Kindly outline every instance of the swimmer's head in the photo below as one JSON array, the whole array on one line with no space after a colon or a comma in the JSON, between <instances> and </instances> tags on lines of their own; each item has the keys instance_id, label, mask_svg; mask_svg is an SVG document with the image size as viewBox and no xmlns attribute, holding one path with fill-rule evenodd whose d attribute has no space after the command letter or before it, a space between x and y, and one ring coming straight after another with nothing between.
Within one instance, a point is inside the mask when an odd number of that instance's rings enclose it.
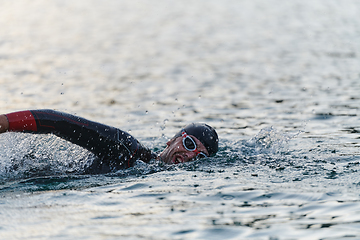
<instances>
[{"instance_id":1,"label":"swimmer's head","mask_svg":"<svg viewBox=\"0 0 360 240\"><path fill-rule=\"evenodd\" d=\"M180 131L171 139L167 142L167 146L159 155L159 159L165 163L170 164L184 163L185 162L191 161L196 158L207 157L215 155L218 150L218 136L216 132L213 128L208 125L200 123L193 123L186 126Z\"/></svg>"},{"instance_id":2,"label":"swimmer's head","mask_svg":"<svg viewBox=\"0 0 360 240\"><path fill-rule=\"evenodd\" d=\"M176 138L182 136L183 132L184 131L185 131L187 135L191 135L195 137L204 145L208 152L209 156L211 156L215 155L218 150L218 136L215 130L210 126L206 124L202 123L191 123L183 128L183 129L176 134L173 138Z\"/></svg>"}]
</instances>

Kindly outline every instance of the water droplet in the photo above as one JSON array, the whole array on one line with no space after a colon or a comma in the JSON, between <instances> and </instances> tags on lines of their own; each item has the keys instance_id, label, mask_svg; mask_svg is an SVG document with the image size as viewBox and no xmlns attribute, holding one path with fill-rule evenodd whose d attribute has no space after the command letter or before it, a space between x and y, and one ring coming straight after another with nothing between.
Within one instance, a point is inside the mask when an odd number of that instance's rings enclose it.
<instances>
[{"instance_id":1,"label":"water droplet","mask_svg":"<svg viewBox=\"0 0 360 240\"><path fill-rule=\"evenodd\" d=\"M235 198L234 196L230 195L224 195L223 194L222 199L227 200L231 200Z\"/></svg>"}]
</instances>

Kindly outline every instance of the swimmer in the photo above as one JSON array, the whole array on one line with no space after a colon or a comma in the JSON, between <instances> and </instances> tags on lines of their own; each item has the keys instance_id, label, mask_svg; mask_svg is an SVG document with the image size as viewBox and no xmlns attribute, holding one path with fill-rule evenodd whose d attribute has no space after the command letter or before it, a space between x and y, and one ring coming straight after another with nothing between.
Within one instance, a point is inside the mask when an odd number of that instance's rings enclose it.
<instances>
[{"instance_id":1,"label":"swimmer","mask_svg":"<svg viewBox=\"0 0 360 240\"><path fill-rule=\"evenodd\" d=\"M152 152L140 143L130 134L119 129L69 114L48 109L46 110L29 110L0 115L0 133L7 132L22 132L38 134L47 134L51 133L57 136L82 147L95 154L97 157L89 167L85 171L85 173L106 173L134 166L135 160L141 160L148 163L153 159L159 160L167 164L177 164L191 161L197 158L202 158L214 156L218 150L218 136L215 130L207 124L199 123L193 123L186 126L177 133L173 138L168 141L165 149L158 155Z\"/></svg>"}]
</instances>

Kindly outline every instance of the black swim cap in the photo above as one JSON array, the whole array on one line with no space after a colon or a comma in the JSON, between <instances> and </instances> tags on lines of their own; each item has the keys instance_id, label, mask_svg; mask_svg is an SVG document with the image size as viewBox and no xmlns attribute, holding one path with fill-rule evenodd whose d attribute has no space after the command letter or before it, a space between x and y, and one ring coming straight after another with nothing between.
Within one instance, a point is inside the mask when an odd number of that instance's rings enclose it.
<instances>
[{"instance_id":1,"label":"black swim cap","mask_svg":"<svg viewBox=\"0 0 360 240\"><path fill-rule=\"evenodd\" d=\"M207 150L209 154L209 156L211 156L215 155L218 150L218 136L215 130L210 126L206 124L202 123L191 123L183 128L180 132L179 132L173 137L176 138L182 136L182 131L185 130L185 131L188 135L192 135L198 139L205 147Z\"/></svg>"}]
</instances>

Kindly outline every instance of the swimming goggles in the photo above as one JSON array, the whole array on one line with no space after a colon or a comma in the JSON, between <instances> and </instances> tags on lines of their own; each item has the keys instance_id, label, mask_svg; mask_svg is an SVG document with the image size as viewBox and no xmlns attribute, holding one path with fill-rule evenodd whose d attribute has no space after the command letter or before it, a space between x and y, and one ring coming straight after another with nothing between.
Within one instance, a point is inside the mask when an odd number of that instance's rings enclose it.
<instances>
[{"instance_id":1,"label":"swimming goggles","mask_svg":"<svg viewBox=\"0 0 360 240\"><path fill-rule=\"evenodd\" d=\"M193 138L191 138L183 129L182 134L182 139L183 145L186 150L191 151L196 153L196 157L201 158L206 158L207 156L206 154L198 150L197 147L196 143Z\"/></svg>"}]
</instances>

